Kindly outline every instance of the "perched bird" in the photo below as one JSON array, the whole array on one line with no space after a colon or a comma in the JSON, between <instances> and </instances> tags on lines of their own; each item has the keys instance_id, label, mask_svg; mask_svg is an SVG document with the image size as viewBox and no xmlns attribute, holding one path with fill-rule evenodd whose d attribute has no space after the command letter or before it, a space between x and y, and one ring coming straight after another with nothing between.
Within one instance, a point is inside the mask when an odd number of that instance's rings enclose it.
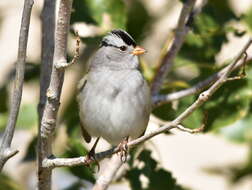
<instances>
[{"instance_id":1,"label":"perched bird","mask_svg":"<svg viewBox=\"0 0 252 190\"><path fill-rule=\"evenodd\" d=\"M150 90L147 84L139 70L139 63L137 55L145 53L144 49L136 45L136 43L128 33L120 29L116 29L108 33L102 40L99 48L90 61L87 74L84 77L79 88L78 100L82 134L86 142L90 142L92 136L98 137L91 151L93 153L100 136L113 145L117 145L124 149L122 145L127 143L129 137L133 139L137 138L143 134L148 123L151 110L151 99Z\"/></svg>"}]
</instances>

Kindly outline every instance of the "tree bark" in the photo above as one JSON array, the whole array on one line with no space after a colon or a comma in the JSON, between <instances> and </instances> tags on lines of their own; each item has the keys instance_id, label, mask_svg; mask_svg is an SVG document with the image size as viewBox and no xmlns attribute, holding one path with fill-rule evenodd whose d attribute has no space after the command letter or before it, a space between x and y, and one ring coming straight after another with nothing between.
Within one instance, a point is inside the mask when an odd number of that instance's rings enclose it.
<instances>
[{"instance_id":1,"label":"tree bark","mask_svg":"<svg viewBox=\"0 0 252 190\"><path fill-rule=\"evenodd\" d=\"M42 114L40 126L40 134L39 138L40 144L38 152L40 159L38 177L38 190L51 190L51 176L52 172L50 168L43 168L43 160L51 156L52 156L52 145L53 135L55 131L58 109L59 109L61 92L64 78L64 69L59 67L62 64L66 65L67 61L66 59L67 47L67 37L69 29L71 11L72 7L72 0L60 0L58 15L55 34L55 47L53 59L53 66L51 75L50 80L49 87L46 94L46 101L43 113Z\"/></svg>"},{"instance_id":2,"label":"tree bark","mask_svg":"<svg viewBox=\"0 0 252 190\"><path fill-rule=\"evenodd\" d=\"M31 12L33 4L33 0L25 0L24 2L24 6L22 16L21 26L20 31L19 38L18 55L16 65L16 71L14 84L14 88L12 92L11 99L10 110L10 114L8 120L7 125L5 129L2 142L0 148L0 172L6 162L6 161L16 154L19 151L11 149L11 144L14 134L17 119L19 111L22 95L24 77L27 47L28 38Z\"/></svg>"}]
</instances>

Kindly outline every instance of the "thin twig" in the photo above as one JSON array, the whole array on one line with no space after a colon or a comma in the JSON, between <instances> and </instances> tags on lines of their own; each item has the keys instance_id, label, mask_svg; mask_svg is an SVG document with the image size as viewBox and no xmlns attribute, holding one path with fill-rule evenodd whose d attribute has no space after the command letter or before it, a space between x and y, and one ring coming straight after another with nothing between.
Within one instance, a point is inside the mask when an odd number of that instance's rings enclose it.
<instances>
[{"instance_id":1,"label":"thin twig","mask_svg":"<svg viewBox=\"0 0 252 190\"><path fill-rule=\"evenodd\" d=\"M60 98L64 77L64 69L57 69L56 67L61 63L66 63L67 41L67 35L69 30L70 18L72 6L72 0L61 0L59 5L59 9L56 28L55 35L55 47L53 61L53 65L50 83L47 92L47 98L45 106L40 125L41 125L40 132L40 144L38 152L43 160L52 155L52 140L56 125L57 113L59 108L60 102ZM51 190L51 168L42 168L38 174L38 190ZM41 166L43 162L42 161Z\"/></svg>"},{"instance_id":2,"label":"thin twig","mask_svg":"<svg viewBox=\"0 0 252 190\"><path fill-rule=\"evenodd\" d=\"M160 65L154 77L151 88L152 94L152 95L156 95L159 91L166 76L172 66L173 61L175 57L180 49L184 41L185 37L188 32L190 28L190 24L192 21L194 14L192 11L194 6L196 2L196 0L187 0L183 5L182 11L181 11L179 19L178 24L173 42L169 50L162 60Z\"/></svg>"},{"instance_id":3,"label":"thin twig","mask_svg":"<svg viewBox=\"0 0 252 190\"><path fill-rule=\"evenodd\" d=\"M68 63L69 62L60 62L59 64L55 65L57 69L64 68L68 67L76 63L80 56L80 43L81 41L78 33L77 31L75 32L76 38L76 46L74 56L72 60Z\"/></svg>"},{"instance_id":4,"label":"thin twig","mask_svg":"<svg viewBox=\"0 0 252 190\"><path fill-rule=\"evenodd\" d=\"M182 128L180 123L210 98L214 93L222 85L225 83L226 79L239 62L239 61L242 57L244 52L246 52L252 42L252 40L250 39L232 63L226 67L225 72L223 72L219 79L208 89L200 94L197 100L182 113L175 119L166 125L163 126L143 136L128 143L128 147L132 147L142 143L157 135L167 131L168 130L175 128L182 129ZM87 165L91 163L90 159L87 158L89 157L79 157L77 158L50 158L44 159L43 163L43 167L47 168L51 168L68 166ZM119 151L118 147L114 148L113 148L106 151L95 154L95 160L99 161L100 160L113 154ZM200 129L196 129L197 130L202 130L202 128L198 128ZM183 130L184 131L188 132L188 130L184 130L184 127ZM194 130L193 132L195 132L195 129Z\"/></svg>"},{"instance_id":5,"label":"thin twig","mask_svg":"<svg viewBox=\"0 0 252 190\"><path fill-rule=\"evenodd\" d=\"M227 68L227 66L220 71L214 74L213 75L189 88L175 92L168 94L161 94L155 95L152 97L152 101L155 107L159 106L163 104L178 100L184 97L191 95L196 94L207 88L210 85L217 80L226 72ZM233 68L232 71L233 71L241 67L244 67L244 63L245 64L251 60L252 59L248 59L245 63L244 60L240 60ZM239 75L239 79L244 78Z\"/></svg>"},{"instance_id":6,"label":"thin twig","mask_svg":"<svg viewBox=\"0 0 252 190\"><path fill-rule=\"evenodd\" d=\"M11 104L10 110L10 114L8 120L7 125L5 129L3 138L0 149L0 172L8 159L15 155L18 151L17 150L13 150L9 147L11 147L11 143L14 133L18 114L22 96L23 83L24 79L25 65L26 59L27 45L29 30L31 12L33 4L33 0L25 0L24 3L24 7L23 9L21 25L19 37L19 43L17 60L16 65L16 72L14 84L14 88L12 92Z\"/></svg>"}]
</instances>

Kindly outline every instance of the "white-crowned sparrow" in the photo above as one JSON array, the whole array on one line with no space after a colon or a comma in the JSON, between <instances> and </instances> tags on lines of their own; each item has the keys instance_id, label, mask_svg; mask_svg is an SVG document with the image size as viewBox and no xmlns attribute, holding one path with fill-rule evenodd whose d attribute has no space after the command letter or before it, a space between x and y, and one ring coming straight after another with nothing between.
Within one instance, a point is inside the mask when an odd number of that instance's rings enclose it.
<instances>
[{"instance_id":1,"label":"white-crowned sparrow","mask_svg":"<svg viewBox=\"0 0 252 190\"><path fill-rule=\"evenodd\" d=\"M102 137L113 145L117 145L122 142L125 138L137 138L143 134L148 123L151 110L151 99L149 87L143 77L139 70L139 64L137 55L143 54L146 50L136 45L136 44L132 37L126 32L120 29L113 30L102 39L100 47L91 59L87 74L82 81L82 84L80 85L78 99L82 133L85 141L90 142L91 136Z\"/></svg>"}]
</instances>

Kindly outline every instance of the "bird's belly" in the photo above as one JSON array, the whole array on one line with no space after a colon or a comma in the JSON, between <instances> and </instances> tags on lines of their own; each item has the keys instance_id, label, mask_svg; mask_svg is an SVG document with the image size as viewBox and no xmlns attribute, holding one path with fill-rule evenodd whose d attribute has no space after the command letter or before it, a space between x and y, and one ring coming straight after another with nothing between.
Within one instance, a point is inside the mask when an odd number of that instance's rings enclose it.
<instances>
[{"instance_id":1,"label":"bird's belly","mask_svg":"<svg viewBox=\"0 0 252 190\"><path fill-rule=\"evenodd\" d=\"M84 120L85 128L91 136L101 136L105 139L110 143L115 145L120 143L124 137L130 136L132 138L136 138L140 136L144 131L146 127L148 120L148 116L146 117L144 109L144 104L143 100L140 100L141 96L133 99L127 98L131 96L127 93L125 96L122 92L115 97L108 95L104 95L104 93L101 95L95 93L94 96L87 96L90 98L84 101L84 110L89 110L89 112L85 112L83 120Z\"/></svg>"}]
</instances>

